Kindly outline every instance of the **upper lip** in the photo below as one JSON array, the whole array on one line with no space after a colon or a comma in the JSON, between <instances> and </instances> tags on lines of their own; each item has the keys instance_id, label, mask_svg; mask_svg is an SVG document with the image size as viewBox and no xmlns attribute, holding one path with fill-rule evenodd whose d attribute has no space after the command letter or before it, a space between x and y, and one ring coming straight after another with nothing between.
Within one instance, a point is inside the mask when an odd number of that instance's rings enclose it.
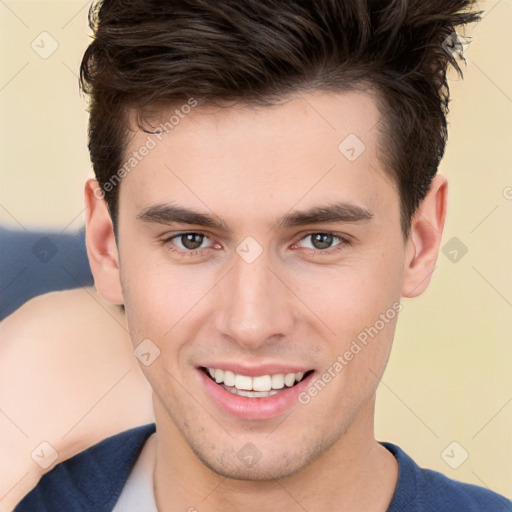
<instances>
[{"instance_id":1,"label":"upper lip","mask_svg":"<svg viewBox=\"0 0 512 512\"><path fill-rule=\"evenodd\" d=\"M310 367L279 363L270 363L251 366L233 362L210 362L201 366L201 367L220 369L226 371L231 371L236 374L252 377L266 375L284 374L306 372L313 369Z\"/></svg>"}]
</instances>

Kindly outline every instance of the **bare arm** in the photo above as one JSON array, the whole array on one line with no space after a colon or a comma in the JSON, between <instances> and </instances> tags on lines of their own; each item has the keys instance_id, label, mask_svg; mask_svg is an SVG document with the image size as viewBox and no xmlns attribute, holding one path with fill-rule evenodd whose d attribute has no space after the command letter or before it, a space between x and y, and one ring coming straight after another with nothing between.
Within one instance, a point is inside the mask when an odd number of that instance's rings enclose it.
<instances>
[{"instance_id":1,"label":"bare arm","mask_svg":"<svg viewBox=\"0 0 512 512\"><path fill-rule=\"evenodd\" d=\"M153 421L150 389L133 354L124 315L121 309L102 300L93 289L78 289L42 295L28 302L0 324L0 512L9 511L36 485L42 475L57 464L109 436L135 426Z\"/></svg>"}]
</instances>

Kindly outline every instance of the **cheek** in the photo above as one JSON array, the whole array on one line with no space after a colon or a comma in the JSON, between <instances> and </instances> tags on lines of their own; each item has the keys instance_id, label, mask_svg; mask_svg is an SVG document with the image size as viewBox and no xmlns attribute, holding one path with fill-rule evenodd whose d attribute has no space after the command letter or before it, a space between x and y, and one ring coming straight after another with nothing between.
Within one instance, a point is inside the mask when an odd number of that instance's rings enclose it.
<instances>
[{"instance_id":1,"label":"cheek","mask_svg":"<svg viewBox=\"0 0 512 512\"><path fill-rule=\"evenodd\" d=\"M380 246L366 252L364 257L355 256L348 258L344 264L334 268L318 270L312 274L304 274L295 280L297 295L306 298L306 302L317 316L328 328L333 337L343 343L357 337L359 333L372 326L384 315L386 322L384 328L379 324L385 335L391 335L389 325L396 321L396 311L401 295L403 275L403 254L400 249ZM340 345L337 349L344 348Z\"/></svg>"},{"instance_id":2,"label":"cheek","mask_svg":"<svg viewBox=\"0 0 512 512\"><path fill-rule=\"evenodd\" d=\"M163 265L157 263L154 258L155 250L147 247L144 243L137 244L134 237L121 237L120 258L120 271L127 319L133 344L137 345L143 338L161 339L164 333L169 330L170 326L169 312L176 311L173 302L178 300L178 294L176 288L171 287L168 275Z\"/></svg>"},{"instance_id":3,"label":"cheek","mask_svg":"<svg viewBox=\"0 0 512 512\"><path fill-rule=\"evenodd\" d=\"M400 302L400 289L396 282L399 273L387 266L388 273L378 272L373 266L365 272L345 273L329 285L323 287L323 293L317 297L323 302L317 302L322 321L328 326L331 333L325 340L323 347L325 354L324 366L320 369L318 377L323 382L311 386L306 392L305 400L317 395L325 386L329 390L321 395L325 404L336 404L331 411L339 410L337 421L343 422L347 414L354 413L360 405L372 397L385 368L391 349L396 324L401 307Z\"/></svg>"},{"instance_id":4,"label":"cheek","mask_svg":"<svg viewBox=\"0 0 512 512\"><path fill-rule=\"evenodd\" d=\"M186 340L183 330L201 311L200 304L215 283L216 274L204 267L200 268L192 265L177 266L172 264L166 259L164 250L160 247L131 244L129 240L121 249L121 278L127 319L134 346L145 338L149 338L162 348L171 340L175 343L180 339Z\"/></svg>"},{"instance_id":5,"label":"cheek","mask_svg":"<svg viewBox=\"0 0 512 512\"><path fill-rule=\"evenodd\" d=\"M328 273L318 274L314 287L303 285L302 294L308 288L308 303L315 304L315 310L324 325L328 326L324 348L326 352L325 367L320 371L319 379L336 383L332 386L327 384L330 390L324 395L326 402L332 401L341 405L341 411L351 410L354 405L371 397L384 370L390 353L396 324L401 307L400 303L402 272L402 257L399 249L385 248L381 246L358 260L354 258L351 262ZM318 390L312 389L313 395ZM317 387L322 388L322 382Z\"/></svg>"}]
</instances>

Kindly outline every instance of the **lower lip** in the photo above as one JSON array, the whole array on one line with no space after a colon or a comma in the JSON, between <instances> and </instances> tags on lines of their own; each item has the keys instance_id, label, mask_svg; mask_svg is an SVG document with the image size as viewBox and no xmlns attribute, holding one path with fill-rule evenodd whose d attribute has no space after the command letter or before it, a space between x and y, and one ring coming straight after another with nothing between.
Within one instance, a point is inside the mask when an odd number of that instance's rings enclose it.
<instances>
[{"instance_id":1,"label":"lower lip","mask_svg":"<svg viewBox=\"0 0 512 512\"><path fill-rule=\"evenodd\" d=\"M313 372L297 384L289 388L284 388L274 395L266 397L255 398L239 396L228 391L208 377L202 369L197 369L200 378L209 396L222 411L229 415L248 420L260 420L272 418L280 415L289 409L298 402L298 396L309 384L311 377L315 374Z\"/></svg>"}]
</instances>

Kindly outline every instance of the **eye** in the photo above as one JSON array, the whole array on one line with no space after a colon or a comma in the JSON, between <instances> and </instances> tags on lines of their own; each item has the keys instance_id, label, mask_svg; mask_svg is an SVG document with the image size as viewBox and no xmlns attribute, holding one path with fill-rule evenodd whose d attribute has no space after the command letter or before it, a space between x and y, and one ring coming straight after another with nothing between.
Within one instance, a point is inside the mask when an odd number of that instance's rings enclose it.
<instances>
[{"instance_id":1,"label":"eye","mask_svg":"<svg viewBox=\"0 0 512 512\"><path fill-rule=\"evenodd\" d=\"M193 232L188 232L186 233L180 233L166 239L164 243L168 243L177 247L177 249L172 249L180 252L189 252L210 247L210 245L203 246L203 243L210 240L204 234Z\"/></svg>"},{"instance_id":2,"label":"eye","mask_svg":"<svg viewBox=\"0 0 512 512\"><path fill-rule=\"evenodd\" d=\"M333 233L325 232L318 232L314 233L311 233L302 238L297 244L305 243L302 247L322 252L327 252L327 250L331 248L340 246L339 248L349 244L348 240L340 236ZM309 243L307 242L309 239Z\"/></svg>"}]
</instances>

